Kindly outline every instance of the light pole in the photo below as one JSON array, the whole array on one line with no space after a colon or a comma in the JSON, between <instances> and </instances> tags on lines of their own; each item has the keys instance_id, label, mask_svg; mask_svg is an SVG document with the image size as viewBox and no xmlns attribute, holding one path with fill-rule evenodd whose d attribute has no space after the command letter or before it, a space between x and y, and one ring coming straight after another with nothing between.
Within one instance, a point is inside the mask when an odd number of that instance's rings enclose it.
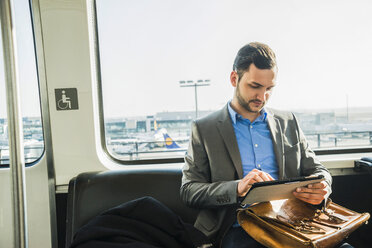
<instances>
[{"instance_id":1,"label":"light pole","mask_svg":"<svg viewBox=\"0 0 372 248\"><path fill-rule=\"evenodd\" d=\"M194 87L195 97L195 118L198 118L198 110L197 93L197 88L201 86L208 86L210 85L210 81L209 79L205 79L205 80L200 79L195 82L192 80L183 81L179 81L180 87Z\"/></svg>"}]
</instances>

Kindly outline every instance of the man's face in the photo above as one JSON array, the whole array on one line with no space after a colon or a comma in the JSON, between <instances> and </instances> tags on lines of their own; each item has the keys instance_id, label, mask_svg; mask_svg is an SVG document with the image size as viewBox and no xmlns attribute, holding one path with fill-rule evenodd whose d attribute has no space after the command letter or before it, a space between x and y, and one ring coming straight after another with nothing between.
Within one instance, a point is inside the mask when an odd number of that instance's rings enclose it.
<instances>
[{"instance_id":1,"label":"man's face","mask_svg":"<svg viewBox=\"0 0 372 248\"><path fill-rule=\"evenodd\" d=\"M246 70L240 79L235 71L234 73L233 71L231 77L233 86L236 87L235 93L234 97L242 108L247 111L253 113L259 113L265 105L270 96L275 85L276 69L259 69L252 63L247 72ZM233 74L234 74L235 72L235 79Z\"/></svg>"}]
</instances>

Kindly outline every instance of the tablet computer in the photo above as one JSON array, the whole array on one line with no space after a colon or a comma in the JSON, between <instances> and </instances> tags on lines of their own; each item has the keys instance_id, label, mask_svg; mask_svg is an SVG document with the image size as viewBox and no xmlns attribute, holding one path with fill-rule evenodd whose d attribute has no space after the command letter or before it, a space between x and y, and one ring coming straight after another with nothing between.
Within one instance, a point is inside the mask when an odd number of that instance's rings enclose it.
<instances>
[{"instance_id":1,"label":"tablet computer","mask_svg":"<svg viewBox=\"0 0 372 248\"><path fill-rule=\"evenodd\" d=\"M303 187L309 184L319 183L324 180L324 176L320 175L319 176L299 177L287 179L279 180L268 181L264 182L254 183L240 204L246 205L244 204L251 204L255 203L275 200L288 199L294 197L293 192L299 187Z\"/></svg>"}]
</instances>

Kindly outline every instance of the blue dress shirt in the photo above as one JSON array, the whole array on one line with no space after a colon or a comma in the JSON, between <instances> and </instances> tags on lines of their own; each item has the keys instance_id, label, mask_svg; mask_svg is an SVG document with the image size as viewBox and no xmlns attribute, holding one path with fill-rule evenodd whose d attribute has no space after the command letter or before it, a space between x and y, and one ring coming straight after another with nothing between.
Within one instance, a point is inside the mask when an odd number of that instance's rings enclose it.
<instances>
[{"instance_id":1,"label":"blue dress shirt","mask_svg":"<svg viewBox=\"0 0 372 248\"><path fill-rule=\"evenodd\" d=\"M267 113L263 108L260 115L251 124L250 120L244 118L240 115L230 106L231 102L229 102L228 109L233 125L238 145L242 163L243 171L243 175L246 176L251 170L256 169L261 170L271 175L274 179L278 179L278 168L274 152L271 134L267 122Z\"/></svg>"}]
</instances>

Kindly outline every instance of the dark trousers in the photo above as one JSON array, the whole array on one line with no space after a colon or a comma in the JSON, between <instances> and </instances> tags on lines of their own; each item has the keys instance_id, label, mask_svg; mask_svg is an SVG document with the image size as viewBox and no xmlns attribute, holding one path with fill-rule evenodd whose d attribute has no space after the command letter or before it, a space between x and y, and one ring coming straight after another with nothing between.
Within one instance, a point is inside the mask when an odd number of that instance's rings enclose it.
<instances>
[{"instance_id":1,"label":"dark trousers","mask_svg":"<svg viewBox=\"0 0 372 248\"><path fill-rule=\"evenodd\" d=\"M262 248L266 247L262 245L256 241L251 237L239 226L237 227L232 227L227 233L223 239L222 244L222 248ZM337 247L342 248L353 248L353 246L352 246L347 243L340 243L342 244L341 245Z\"/></svg>"},{"instance_id":2,"label":"dark trousers","mask_svg":"<svg viewBox=\"0 0 372 248\"><path fill-rule=\"evenodd\" d=\"M223 239L222 244L222 248L263 248L266 247L262 245L256 241L250 236L239 226L235 227L231 227Z\"/></svg>"}]
</instances>

